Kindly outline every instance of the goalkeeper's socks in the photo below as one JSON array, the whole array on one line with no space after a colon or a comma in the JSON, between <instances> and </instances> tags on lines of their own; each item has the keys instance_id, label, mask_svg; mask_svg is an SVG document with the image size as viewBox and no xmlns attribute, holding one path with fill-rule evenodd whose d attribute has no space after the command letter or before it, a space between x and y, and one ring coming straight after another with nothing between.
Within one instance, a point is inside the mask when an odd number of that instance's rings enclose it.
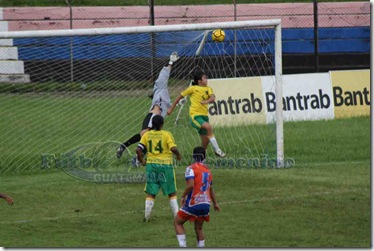
<instances>
[{"instance_id":1,"label":"goalkeeper's socks","mask_svg":"<svg viewBox=\"0 0 374 251\"><path fill-rule=\"evenodd\" d=\"M126 148L132 144L133 144L140 141L141 137L140 134L137 134L133 136L128 140L120 145L120 146L117 150L117 158L121 158L122 155Z\"/></svg>"},{"instance_id":2,"label":"goalkeeper's socks","mask_svg":"<svg viewBox=\"0 0 374 251\"><path fill-rule=\"evenodd\" d=\"M205 240L198 240L197 243L197 247L205 247Z\"/></svg>"},{"instance_id":3,"label":"goalkeeper's socks","mask_svg":"<svg viewBox=\"0 0 374 251\"><path fill-rule=\"evenodd\" d=\"M127 147L135 143L139 142L141 138L140 134L135 134L137 135L132 136L130 139L123 143L124 146Z\"/></svg>"},{"instance_id":4,"label":"goalkeeper's socks","mask_svg":"<svg viewBox=\"0 0 374 251\"><path fill-rule=\"evenodd\" d=\"M147 197L145 203L145 215L144 220L147 222L149 220L152 209L154 205L154 199L152 198Z\"/></svg>"},{"instance_id":5,"label":"goalkeeper's socks","mask_svg":"<svg viewBox=\"0 0 374 251\"><path fill-rule=\"evenodd\" d=\"M179 247L187 247L186 242L186 236L185 234L179 235L177 233L177 238L179 243Z\"/></svg>"},{"instance_id":6,"label":"goalkeeper's socks","mask_svg":"<svg viewBox=\"0 0 374 251\"><path fill-rule=\"evenodd\" d=\"M178 207L177 196L173 196L169 198L169 201L172 212L174 217L175 217L178 211Z\"/></svg>"}]
</instances>

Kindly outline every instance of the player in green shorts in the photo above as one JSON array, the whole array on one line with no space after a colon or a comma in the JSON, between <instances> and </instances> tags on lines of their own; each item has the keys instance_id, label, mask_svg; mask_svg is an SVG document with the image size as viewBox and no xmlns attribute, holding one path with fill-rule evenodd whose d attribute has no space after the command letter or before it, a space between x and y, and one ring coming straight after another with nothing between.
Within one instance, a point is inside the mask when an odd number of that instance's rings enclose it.
<instances>
[{"instance_id":1,"label":"player in green shorts","mask_svg":"<svg viewBox=\"0 0 374 251\"><path fill-rule=\"evenodd\" d=\"M175 107L183 97L190 96L191 105L189 110L190 118L190 122L193 127L197 129L202 141L202 145L205 150L210 142L214 149L215 154L220 157L225 157L226 154L221 150L213 133L213 126L209 123L208 110L208 104L214 102L215 96L211 87L207 86L208 82L207 74L200 72L194 76L194 80L193 85L182 91L180 95L176 99L168 110L166 115L170 115Z\"/></svg>"},{"instance_id":2,"label":"player in green shorts","mask_svg":"<svg viewBox=\"0 0 374 251\"><path fill-rule=\"evenodd\" d=\"M164 118L160 115L155 115L152 120L153 129L145 133L140 140L140 141L136 150L138 160L141 164L146 166L146 184L144 190L147 194L145 204L145 214L144 221L148 222L154 203L155 198L161 188L164 195L168 195L171 209L174 217L178 211L178 206L176 193L177 189L176 187L175 172L173 164L173 154L175 154L178 161L181 161L181 156L176 146L175 142L171 133L162 129L164 121ZM142 155L147 152L146 161Z\"/></svg>"}]
</instances>

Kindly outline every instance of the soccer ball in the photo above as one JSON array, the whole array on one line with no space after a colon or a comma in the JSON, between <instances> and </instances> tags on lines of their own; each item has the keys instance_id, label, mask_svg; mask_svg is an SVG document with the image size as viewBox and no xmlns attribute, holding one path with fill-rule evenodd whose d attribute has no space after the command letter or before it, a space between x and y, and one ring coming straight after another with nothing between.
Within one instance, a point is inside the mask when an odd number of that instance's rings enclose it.
<instances>
[{"instance_id":1,"label":"soccer ball","mask_svg":"<svg viewBox=\"0 0 374 251\"><path fill-rule=\"evenodd\" d=\"M216 42L222 42L225 38L225 32L221 29L217 29L213 31L212 34L212 40Z\"/></svg>"}]
</instances>

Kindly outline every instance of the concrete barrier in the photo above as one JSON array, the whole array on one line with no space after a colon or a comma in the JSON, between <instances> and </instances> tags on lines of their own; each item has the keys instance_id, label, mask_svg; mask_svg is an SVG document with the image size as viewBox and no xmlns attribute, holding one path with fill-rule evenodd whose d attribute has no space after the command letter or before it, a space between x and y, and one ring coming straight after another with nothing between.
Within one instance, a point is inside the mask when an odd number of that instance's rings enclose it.
<instances>
[{"instance_id":1,"label":"concrete barrier","mask_svg":"<svg viewBox=\"0 0 374 251\"><path fill-rule=\"evenodd\" d=\"M148 25L149 17L149 6L119 6L117 7L73 7L73 28L95 28L110 27L141 26ZM313 27L313 3L275 3L270 4L237 4L237 20L257 20L278 18L282 19L282 28L308 28ZM70 14L68 7L9 7L4 8L3 19L9 21L9 30L13 31L22 30L69 29L70 29ZM234 9L233 5L192 5L170 6L155 6L155 21L156 25L192 23L217 22L234 21ZM319 27L345 27L368 26L370 22L370 2L333 2L331 3L318 3Z\"/></svg>"}]
</instances>

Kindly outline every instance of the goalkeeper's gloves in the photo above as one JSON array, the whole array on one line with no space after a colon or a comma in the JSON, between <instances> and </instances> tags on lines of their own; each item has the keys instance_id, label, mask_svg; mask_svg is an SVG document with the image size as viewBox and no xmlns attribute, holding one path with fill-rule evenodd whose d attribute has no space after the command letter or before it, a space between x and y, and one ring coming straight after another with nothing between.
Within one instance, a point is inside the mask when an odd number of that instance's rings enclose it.
<instances>
[{"instance_id":1,"label":"goalkeeper's gloves","mask_svg":"<svg viewBox=\"0 0 374 251\"><path fill-rule=\"evenodd\" d=\"M170 56L169 66L170 65L171 65L176 61L180 58L179 57L177 53L177 52L174 51Z\"/></svg>"}]
</instances>

